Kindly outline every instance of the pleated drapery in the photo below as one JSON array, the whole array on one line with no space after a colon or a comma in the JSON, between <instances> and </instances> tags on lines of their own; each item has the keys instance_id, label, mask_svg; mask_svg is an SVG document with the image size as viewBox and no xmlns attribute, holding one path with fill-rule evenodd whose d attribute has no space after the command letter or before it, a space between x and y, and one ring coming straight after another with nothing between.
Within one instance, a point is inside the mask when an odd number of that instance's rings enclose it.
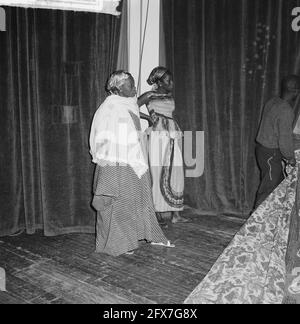
<instances>
[{"instance_id":1,"label":"pleated drapery","mask_svg":"<svg viewBox=\"0 0 300 324\"><path fill-rule=\"evenodd\" d=\"M111 15L89 13L69 12L53 10L26 9L5 7L8 31L0 33L0 109L1 113L0 126L0 165L0 235L9 235L23 228L28 233L33 233L38 229L43 229L45 235L54 235L75 232L95 232L95 214L90 205L91 195L91 187L94 169L89 153L88 140L90 125L94 113L105 97L105 83L109 74L116 69L121 19Z\"/></svg>"},{"instance_id":2,"label":"pleated drapery","mask_svg":"<svg viewBox=\"0 0 300 324\"><path fill-rule=\"evenodd\" d=\"M278 94L282 77L292 73L300 73L300 32L293 32L292 23L294 18L291 14L294 7L300 7L300 1L294 0L163 0L164 29L166 42L166 65L174 72L177 119L184 131L204 131L205 137L204 153L205 165L204 173L200 178L186 178L185 197L186 203L206 213L211 212L215 214L235 214L242 217L247 217L252 208L259 181L259 174L255 158L255 139L264 103L272 96Z\"/></svg>"}]
</instances>

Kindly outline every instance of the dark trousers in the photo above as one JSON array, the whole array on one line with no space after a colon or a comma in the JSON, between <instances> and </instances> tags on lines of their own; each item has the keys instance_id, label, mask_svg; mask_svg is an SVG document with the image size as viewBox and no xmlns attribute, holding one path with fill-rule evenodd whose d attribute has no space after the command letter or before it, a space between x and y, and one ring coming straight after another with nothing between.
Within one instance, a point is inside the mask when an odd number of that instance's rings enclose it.
<instances>
[{"instance_id":1,"label":"dark trousers","mask_svg":"<svg viewBox=\"0 0 300 324\"><path fill-rule=\"evenodd\" d=\"M284 173L282 163L282 159L283 157L279 149L270 149L263 146L257 143L256 150L256 157L259 169L261 174L260 183L256 196L255 207L256 208L267 198L284 179Z\"/></svg>"}]
</instances>

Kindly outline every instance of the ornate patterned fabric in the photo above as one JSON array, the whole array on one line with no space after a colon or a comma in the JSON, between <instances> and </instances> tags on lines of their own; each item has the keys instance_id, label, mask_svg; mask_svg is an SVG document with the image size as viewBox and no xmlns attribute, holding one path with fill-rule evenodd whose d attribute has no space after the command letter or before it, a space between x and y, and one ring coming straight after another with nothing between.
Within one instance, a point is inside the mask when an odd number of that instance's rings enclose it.
<instances>
[{"instance_id":1,"label":"ornate patterned fabric","mask_svg":"<svg viewBox=\"0 0 300 324\"><path fill-rule=\"evenodd\" d=\"M260 206L253 213L222 254L204 279L185 301L186 304L192 303L199 304L278 304L282 303L284 296L286 269L285 260L288 242L291 215L295 204L295 199L298 176L298 169L300 161L300 151L296 151L297 167L291 169L288 176Z\"/></svg>"},{"instance_id":2,"label":"ornate patterned fabric","mask_svg":"<svg viewBox=\"0 0 300 324\"><path fill-rule=\"evenodd\" d=\"M174 100L154 100L150 102L148 109L154 112L156 119L149 137L149 161L151 169L152 183L152 189L154 205L157 212L164 212L179 211L183 210L184 204L184 176L183 161L181 147L181 143L182 133L176 121L172 118L172 114L175 108Z\"/></svg>"}]
</instances>

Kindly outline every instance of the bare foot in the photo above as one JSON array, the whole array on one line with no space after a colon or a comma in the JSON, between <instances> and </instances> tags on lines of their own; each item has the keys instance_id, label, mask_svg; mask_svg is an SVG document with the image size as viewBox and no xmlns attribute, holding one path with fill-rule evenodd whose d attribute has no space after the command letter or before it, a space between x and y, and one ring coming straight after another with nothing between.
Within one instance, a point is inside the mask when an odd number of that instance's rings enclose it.
<instances>
[{"instance_id":1,"label":"bare foot","mask_svg":"<svg viewBox=\"0 0 300 324\"><path fill-rule=\"evenodd\" d=\"M178 223L184 223L189 221L185 218L181 216L180 215L178 212L174 212L173 214L172 221L173 224Z\"/></svg>"},{"instance_id":2,"label":"bare foot","mask_svg":"<svg viewBox=\"0 0 300 324\"><path fill-rule=\"evenodd\" d=\"M168 228L168 222L167 224L166 220L164 220L161 214L162 213L156 212L156 216L159 224L162 228Z\"/></svg>"}]
</instances>

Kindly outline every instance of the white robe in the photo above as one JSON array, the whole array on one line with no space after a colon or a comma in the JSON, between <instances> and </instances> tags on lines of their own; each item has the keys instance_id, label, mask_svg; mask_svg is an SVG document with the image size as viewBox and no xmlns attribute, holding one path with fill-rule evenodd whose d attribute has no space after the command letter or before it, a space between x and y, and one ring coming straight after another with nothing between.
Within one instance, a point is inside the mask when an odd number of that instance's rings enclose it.
<instances>
[{"instance_id":1,"label":"white robe","mask_svg":"<svg viewBox=\"0 0 300 324\"><path fill-rule=\"evenodd\" d=\"M127 98L116 95L109 95L95 113L92 124L90 134L90 152L94 163L103 166L108 165L123 164L131 166L135 173L140 179L148 170L148 164L145 158L142 144L141 133L137 131L133 120L130 113L132 113L139 117L139 109L137 103L137 99L134 97Z\"/></svg>"}]
</instances>

